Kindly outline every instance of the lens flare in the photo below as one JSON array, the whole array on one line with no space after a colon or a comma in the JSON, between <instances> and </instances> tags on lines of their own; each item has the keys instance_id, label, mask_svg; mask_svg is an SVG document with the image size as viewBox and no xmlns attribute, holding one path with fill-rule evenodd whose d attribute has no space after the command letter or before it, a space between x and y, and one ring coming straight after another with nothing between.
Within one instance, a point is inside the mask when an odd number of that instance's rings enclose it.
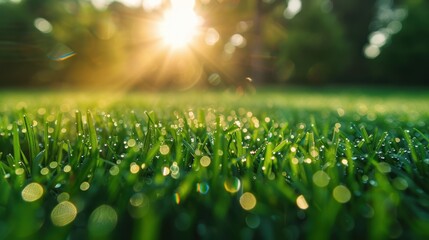
<instances>
[{"instance_id":1,"label":"lens flare","mask_svg":"<svg viewBox=\"0 0 429 240\"><path fill-rule=\"evenodd\" d=\"M185 46L189 44L198 33L198 29L202 22L201 18L193 11L194 5L194 1L189 0L179 4L172 4L176 2L173 1L170 9L165 11L162 22L160 23L158 28L160 36L164 42L166 44L174 48L180 48Z\"/></svg>"}]
</instances>

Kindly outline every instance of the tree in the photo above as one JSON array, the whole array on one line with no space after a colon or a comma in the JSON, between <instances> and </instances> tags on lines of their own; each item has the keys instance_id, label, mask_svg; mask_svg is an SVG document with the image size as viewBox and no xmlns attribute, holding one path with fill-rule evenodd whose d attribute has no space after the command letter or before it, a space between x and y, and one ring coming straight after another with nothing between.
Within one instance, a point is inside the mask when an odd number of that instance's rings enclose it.
<instances>
[{"instance_id":1,"label":"tree","mask_svg":"<svg viewBox=\"0 0 429 240\"><path fill-rule=\"evenodd\" d=\"M372 67L375 74L379 79L387 83L406 84L412 83L417 84L426 85L428 80L427 64L429 61L429 4L427 1L415 0L408 0L402 5L408 12L407 16L402 22L402 29L391 37L387 43L381 50L380 56L374 60Z\"/></svg>"},{"instance_id":2,"label":"tree","mask_svg":"<svg viewBox=\"0 0 429 240\"><path fill-rule=\"evenodd\" d=\"M39 70L46 68L48 63L43 46L39 42L46 40L42 34L36 30L33 24L34 19L29 16L27 11L17 4L5 2L7 3L0 3L0 81L0 85L5 86L23 86L32 83Z\"/></svg>"},{"instance_id":3,"label":"tree","mask_svg":"<svg viewBox=\"0 0 429 240\"><path fill-rule=\"evenodd\" d=\"M283 20L286 31L286 35L280 44L280 49L273 49L277 54L276 72L280 79L287 80L297 83L311 83L313 84L331 82L342 72L349 61L347 44L341 26L335 17L330 13L328 9L324 9L323 1L317 0L303 2L302 10L289 20L287 19Z\"/></svg>"},{"instance_id":4,"label":"tree","mask_svg":"<svg viewBox=\"0 0 429 240\"><path fill-rule=\"evenodd\" d=\"M367 81L369 70L367 65L368 61L363 54L363 47L367 44L369 35L371 31L370 26L376 14L376 5L377 1L373 0L350 0L346 1L342 0L332 0L332 12L338 19L340 24L340 28L343 29L349 49L350 63L347 67L342 77L342 81L359 83L363 81Z\"/></svg>"}]
</instances>

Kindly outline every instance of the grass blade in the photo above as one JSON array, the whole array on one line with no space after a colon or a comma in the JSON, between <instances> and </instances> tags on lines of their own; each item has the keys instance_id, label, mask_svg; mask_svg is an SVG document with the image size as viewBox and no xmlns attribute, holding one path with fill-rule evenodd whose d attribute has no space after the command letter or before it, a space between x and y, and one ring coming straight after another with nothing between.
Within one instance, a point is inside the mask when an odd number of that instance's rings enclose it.
<instances>
[{"instance_id":1,"label":"grass blade","mask_svg":"<svg viewBox=\"0 0 429 240\"><path fill-rule=\"evenodd\" d=\"M13 138L13 153L14 151L13 158L13 163L11 162L9 162L10 166L14 165L16 169L18 167L21 160L21 150L19 138L19 131L16 123L14 123L13 126L13 134L12 132Z\"/></svg>"}]
</instances>

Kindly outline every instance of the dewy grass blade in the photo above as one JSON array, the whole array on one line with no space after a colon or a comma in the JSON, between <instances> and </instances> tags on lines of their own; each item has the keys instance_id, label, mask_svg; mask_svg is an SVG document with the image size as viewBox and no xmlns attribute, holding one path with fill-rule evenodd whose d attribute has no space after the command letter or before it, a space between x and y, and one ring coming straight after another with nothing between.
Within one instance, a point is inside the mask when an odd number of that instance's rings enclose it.
<instances>
[{"instance_id":1,"label":"dewy grass blade","mask_svg":"<svg viewBox=\"0 0 429 240\"><path fill-rule=\"evenodd\" d=\"M8 164L8 166L14 169L18 168L19 166L19 164L15 164L16 161L13 155L9 154L7 155L6 156L6 160Z\"/></svg>"},{"instance_id":2,"label":"dewy grass blade","mask_svg":"<svg viewBox=\"0 0 429 240\"><path fill-rule=\"evenodd\" d=\"M18 127L16 123L15 124L14 122L12 131L13 139L13 153L14 151L13 158L14 161L13 164L17 169L19 166L19 164L21 160L21 149L20 145L19 132Z\"/></svg>"},{"instance_id":3,"label":"dewy grass blade","mask_svg":"<svg viewBox=\"0 0 429 240\"><path fill-rule=\"evenodd\" d=\"M273 150L273 152L278 153L276 152L280 152L288 143L288 140L284 140L280 142Z\"/></svg>"},{"instance_id":4,"label":"dewy grass blade","mask_svg":"<svg viewBox=\"0 0 429 240\"><path fill-rule=\"evenodd\" d=\"M80 111L76 111L75 115L76 127L76 134L77 134L75 150L69 147L69 151L74 153L72 154L74 155L69 154L72 156L70 160L72 166L76 167L79 163L81 158L84 151L84 144L85 134L84 130L83 125L82 115Z\"/></svg>"},{"instance_id":5,"label":"dewy grass blade","mask_svg":"<svg viewBox=\"0 0 429 240\"><path fill-rule=\"evenodd\" d=\"M429 147L429 137L428 137L422 132L416 128L413 128L413 130L419 133L422 138L426 140L427 144L427 147Z\"/></svg>"},{"instance_id":6,"label":"dewy grass blade","mask_svg":"<svg viewBox=\"0 0 429 240\"><path fill-rule=\"evenodd\" d=\"M380 137L374 150L374 152L378 152L382 146L385 142L388 135L388 133L387 132L383 132L383 133Z\"/></svg>"},{"instance_id":7,"label":"dewy grass blade","mask_svg":"<svg viewBox=\"0 0 429 240\"><path fill-rule=\"evenodd\" d=\"M91 152L92 157L95 158L98 154L98 143L96 131L95 127L92 113L89 111L87 111L87 117L89 137L90 138Z\"/></svg>"},{"instance_id":8,"label":"dewy grass blade","mask_svg":"<svg viewBox=\"0 0 429 240\"><path fill-rule=\"evenodd\" d=\"M264 156L263 172L265 175L269 177L271 175L272 171L273 159L272 160L273 154L272 156L273 147L271 142L269 142L266 147L265 158Z\"/></svg>"},{"instance_id":9,"label":"dewy grass blade","mask_svg":"<svg viewBox=\"0 0 429 240\"><path fill-rule=\"evenodd\" d=\"M80 111L76 111L75 115L76 121L76 131L78 135L79 136L83 138L84 134L85 135L83 126L82 113Z\"/></svg>"},{"instance_id":10,"label":"dewy grass blade","mask_svg":"<svg viewBox=\"0 0 429 240\"><path fill-rule=\"evenodd\" d=\"M59 152L63 151L62 150L63 143L60 140L60 134L62 127L61 122L62 124L62 118L63 114L62 113L58 113L57 116L55 123L54 131L52 141L51 140L52 145L49 146L49 150L50 151L46 152L47 157L44 161L48 161L49 156L51 155L53 156Z\"/></svg>"},{"instance_id":11,"label":"dewy grass blade","mask_svg":"<svg viewBox=\"0 0 429 240\"><path fill-rule=\"evenodd\" d=\"M13 169L4 163L2 162L0 162L0 166L2 175L1 177L7 176L5 175L8 174L9 174L13 172Z\"/></svg>"},{"instance_id":12,"label":"dewy grass blade","mask_svg":"<svg viewBox=\"0 0 429 240\"><path fill-rule=\"evenodd\" d=\"M49 162L48 156L49 158L49 153L52 152L51 147L51 145L49 141L49 128L48 123L45 123L44 136L44 148L43 153L44 151L44 157L40 163L41 164L43 165L44 163Z\"/></svg>"},{"instance_id":13,"label":"dewy grass blade","mask_svg":"<svg viewBox=\"0 0 429 240\"><path fill-rule=\"evenodd\" d=\"M237 149L237 156L239 157L243 157L245 153L244 149L243 148L243 141L242 137L241 128L240 130L235 132L236 140L235 138Z\"/></svg>"},{"instance_id":14,"label":"dewy grass blade","mask_svg":"<svg viewBox=\"0 0 429 240\"><path fill-rule=\"evenodd\" d=\"M32 124L26 115L23 116L26 130L26 137L29 149L29 161L33 161L36 156L40 151L39 150L38 141L37 143L36 138L33 126L32 125Z\"/></svg>"},{"instance_id":15,"label":"dewy grass blade","mask_svg":"<svg viewBox=\"0 0 429 240\"><path fill-rule=\"evenodd\" d=\"M420 165L416 150L414 146L413 142L409 133L409 130L403 130L403 133L406 141L411 154L411 157L413 161L416 165Z\"/></svg>"},{"instance_id":16,"label":"dewy grass blade","mask_svg":"<svg viewBox=\"0 0 429 240\"><path fill-rule=\"evenodd\" d=\"M103 103L105 98L86 96L81 101L77 94L53 96L44 92L49 99L67 99L64 104L56 100L47 102L28 101L27 114L25 122L18 106L6 104L4 95L0 93L0 239L61 239L81 234L95 239L114 238L126 232L127 238L136 239L140 237L168 239L173 238L239 238L257 236L276 239L343 239L383 239L392 238L429 239L429 188L425 181L429 176L428 128L425 124L429 117L427 106L416 101L408 106L420 104L422 111L412 115L394 107L382 108L387 101L369 107L366 116L356 109L355 97L335 96L335 102L314 100L310 95L275 93L270 91L265 94L242 98L228 93L204 95L199 92L192 97L174 93L139 94L131 93L124 98ZM88 113L73 112L73 109L91 109ZM35 144L42 150L30 152L30 146ZM299 105L303 98L309 106ZM377 118L370 118L375 110ZM268 97L272 103L267 107Z\"/></svg>"},{"instance_id":17,"label":"dewy grass blade","mask_svg":"<svg viewBox=\"0 0 429 240\"><path fill-rule=\"evenodd\" d=\"M39 166L45 157L45 154L46 150L42 150L42 151L38 153L34 159L33 158L31 169L32 169L31 173L33 178L37 178L38 174L39 176L39 171L37 171L41 168Z\"/></svg>"}]
</instances>

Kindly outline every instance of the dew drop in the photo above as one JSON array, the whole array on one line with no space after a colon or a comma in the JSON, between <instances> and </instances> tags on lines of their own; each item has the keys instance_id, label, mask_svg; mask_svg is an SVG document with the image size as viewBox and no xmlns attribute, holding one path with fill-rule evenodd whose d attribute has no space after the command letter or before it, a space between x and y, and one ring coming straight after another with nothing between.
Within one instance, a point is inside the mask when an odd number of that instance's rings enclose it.
<instances>
[{"instance_id":1,"label":"dew drop","mask_svg":"<svg viewBox=\"0 0 429 240\"><path fill-rule=\"evenodd\" d=\"M44 169L43 167L40 171L41 174L45 176L45 175L49 174L49 168L44 167Z\"/></svg>"},{"instance_id":2,"label":"dew drop","mask_svg":"<svg viewBox=\"0 0 429 240\"><path fill-rule=\"evenodd\" d=\"M133 161L130 165L130 172L133 174L137 174L139 172L140 168L140 166L134 162Z\"/></svg>"},{"instance_id":3,"label":"dew drop","mask_svg":"<svg viewBox=\"0 0 429 240\"><path fill-rule=\"evenodd\" d=\"M409 185L406 179L405 179L401 177L398 177L393 180L393 186L397 189L402 191L407 189Z\"/></svg>"},{"instance_id":4,"label":"dew drop","mask_svg":"<svg viewBox=\"0 0 429 240\"><path fill-rule=\"evenodd\" d=\"M120 170L118 166L112 166L109 171L109 173L113 176L114 176L118 175Z\"/></svg>"},{"instance_id":5,"label":"dew drop","mask_svg":"<svg viewBox=\"0 0 429 240\"><path fill-rule=\"evenodd\" d=\"M386 162L380 162L378 165L378 167L379 171L383 173L387 173L391 172L391 166Z\"/></svg>"},{"instance_id":6,"label":"dew drop","mask_svg":"<svg viewBox=\"0 0 429 240\"><path fill-rule=\"evenodd\" d=\"M136 146L136 140L134 139L129 139L127 142L128 147L132 147Z\"/></svg>"},{"instance_id":7,"label":"dew drop","mask_svg":"<svg viewBox=\"0 0 429 240\"><path fill-rule=\"evenodd\" d=\"M17 168L15 171L15 173L17 176L22 175L26 172L25 171L23 168Z\"/></svg>"},{"instance_id":8,"label":"dew drop","mask_svg":"<svg viewBox=\"0 0 429 240\"><path fill-rule=\"evenodd\" d=\"M32 202L36 201L41 198L44 192L44 190L42 186L38 183L37 183L34 182L29 184L22 190L21 195L24 201L28 202Z\"/></svg>"},{"instance_id":9,"label":"dew drop","mask_svg":"<svg viewBox=\"0 0 429 240\"><path fill-rule=\"evenodd\" d=\"M130 199L130 204L135 207L137 207L141 206L144 202L144 195L141 193L135 193Z\"/></svg>"},{"instance_id":10,"label":"dew drop","mask_svg":"<svg viewBox=\"0 0 429 240\"><path fill-rule=\"evenodd\" d=\"M174 200L177 205L181 204L180 203L180 197L179 193L175 193L173 197L174 197Z\"/></svg>"},{"instance_id":11,"label":"dew drop","mask_svg":"<svg viewBox=\"0 0 429 240\"><path fill-rule=\"evenodd\" d=\"M224 185L225 190L231 193L235 193L238 192L241 186L241 183L239 179L235 177L231 178L229 178L225 180Z\"/></svg>"},{"instance_id":12,"label":"dew drop","mask_svg":"<svg viewBox=\"0 0 429 240\"><path fill-rule=\"evenodd\" d=\"M60 227L65 226L72 222L76 218L77 214L77 210L76 206L72 203L68 201L63 201L56 205L52 211L50 216L53 224Z\"/></svg>"},{"instance_id":13,"label":"dew drop","mask_svg":"<svg viewBox=\"0 0 429 240\"><path fill-rule=\"evenodd\" d=\"M256 198L253 194L249 192L245 192L240 198L239 200L241 207L245 210L249 211L253 209L256 206L257 202Z\"/></svg>"},{"instance_id":14,"label":"dew drop","mask_svg":"<svg viewBox=\"0 0 429 240\"><path fill-rule=\"evenodd\" d=\"M328 174L323 171L318 171L313 175L312 179L315 185L319 187L325 187L329 184L330 178Z\"/></svg>"},{"instance_id":15,"label":"dew drop","mask_svg":"<svg viewBox=\"0 0 429 240\"><path fill-rule=\"evenodd\" d=\"M63 171L66 173L70 172L72 168L71 167L70 165L66 165L65 167L64 165Z\"/></svg>"},{"instance_id":16,"label":"dew drop","mask_svg":"<svg viewBox=\"0 0 429 240\"><path fill-rule=\"evenodd\" d=\"M170 151L170 149L168 145L161 145L159 150L162 155L167 155Z\"/></svg>"},{"instance_id":17,"label":"dew drop","mask_svg":"<svg viewBox=\"0 0 429 240\"><path fill-rule=\"evenodd\" d=\"M248 227L252 229L255 229L259 227L261 220L260 222L260 218L259 216L254 214L251 214L247 216L245 220Z\"/></svg>"},{"instance_id":18,"label":"dew drop","mask_svg":"<svg viewBox=\"0 0 429 240\"><path fill-rule=\"evenodd\" d=\"M204 182L200 182L202 183L197 183L197 192L199 192L199 193L204 195L208 193L209 192L209 188L210 188L208 184Z\"/></svg>"},{"instance_id":19,"label":"dew drop","mask_svg":"<svg viewBox=\"0 0 429 240\"><path fill-rule=\"evenodd\" d=\"M207 167L211 164L211 160L210 157L206 156L202 156L204 157L201 157L200 162L201 166L206 167Z\"/></svg>"},{"instance_id":20,"label":"dew drop","mask_svg":"<svg viewBox=\"0 0 429 240\"><path fill-rule=\"evenodd\" d=\"M338 185L340 186L335 187L333 191L333 196L336 201L340 203L347 203L351 198L351 193L348 188L343 185Z\"/></svg>"},{"instance_id":21,"label":"dew drop","mask_svg":"<svg viewBox=\"0 0 429 240\"><path fill-rule=\"evenodd\" d=\"M108 205L101 205L92 212L89 218L88 225L88 229L91 235L94 236L107 236L115 228L117 224L118 218L117 211L116 213L115 209Z\"/></svg>"},{"instance_id":22,"label":"dew drop","mask_svg":"<svg viewBox=\"0 0 429 240\"><path fill-rule=\"evenodd\" d=\"M308 209L309 206L304 196L302 195L301 195L297 197L296 202L297 206L301 209L304 210Z\"/></svg>"},{"instance_id":23,"label":"dew drop","mask_svg":"<svg viewBox=\"0 0 429 240\"><path fill-rule=\"evenodd\" d=\"M90 188L90 184L89 183L85 181L86 182L82 182L80 185L80 190L82 191L86 191Z\"/></svg>"},{"instance_id":24,"label":"dew drop","mask_svg":"<svg viewBox=\"0 0 429 240\"><path fill-rule=\"evenodd\" d=\"M162 171L162 175L164 176L168 176L170 173L170 168L168 167L163 167Z\"/></svg>"}]
</instances>

